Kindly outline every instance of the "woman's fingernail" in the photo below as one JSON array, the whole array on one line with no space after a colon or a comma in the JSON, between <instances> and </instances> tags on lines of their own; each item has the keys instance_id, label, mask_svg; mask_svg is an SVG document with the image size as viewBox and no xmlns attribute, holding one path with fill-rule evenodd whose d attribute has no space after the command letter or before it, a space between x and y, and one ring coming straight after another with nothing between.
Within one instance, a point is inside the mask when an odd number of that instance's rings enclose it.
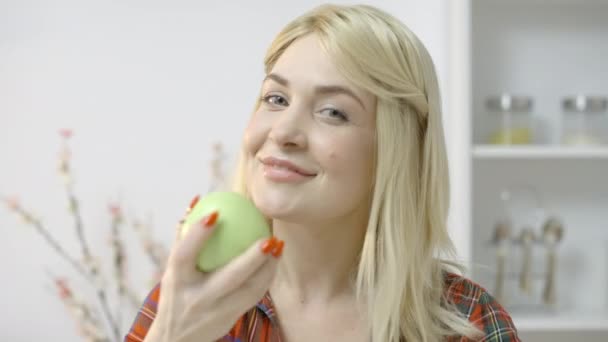
<instances>
[{"instance_id":1,"label":"woman's fingernail","mask_svg":"<svg viewBox=\"0 0 608 342\"><path fill-rule=\"evenodd\" d=\"M280 240L278 240L273 251L272 255L277 258L281 256L282 254L283 249L284 245L284 241Z\"/></svg>"},{"instance_id":2,"label":"woman's fingernail","mask_svg":"<svg viewBox=\"0 0 608 342\"><path fill-rule=\"evenodd\" d=\"M273 236L262 243L261 248L262 252L265 254L267 254L271 252L275 247L276 243L276 240Z\"/></svg>"},{"instance_id":3,"label":"woman's fingernail","mask_svg":"<svg viewBox=\"0 0 608 342\"><path fill-rule=\"evenodd\" d=\"M219 213L216 211L213 212L204 218L203 217L202 224L204 228L209 228L213 226L217 220Z\"/></svg>"},{"instance_id":4,"label":"woman's fingernail","mask_svg":"<svg viewBox=\"0 0 608 342\"><path fill-rule=\"evenodd\" d=\"M196 195L191 201L188 208L188 211L191 211L198 202L200 198L200 195Z\"/></svg>"}]
</instances>

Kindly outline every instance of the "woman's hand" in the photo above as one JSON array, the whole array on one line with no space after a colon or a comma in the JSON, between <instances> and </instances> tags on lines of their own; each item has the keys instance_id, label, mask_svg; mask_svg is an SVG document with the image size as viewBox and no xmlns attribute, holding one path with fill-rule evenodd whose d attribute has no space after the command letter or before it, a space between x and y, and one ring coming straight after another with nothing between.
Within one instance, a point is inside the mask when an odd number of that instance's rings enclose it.
<instances>
[{"instance_id":1,"label":"woman's hand","mask_svg":"<svg viewBox=\"0 0 608 342\"><path fill-rule=\"evenodd\" d=\"M213 232L216 219L222 213L214 212L190 229L182 239L178 236L171 251L166 270L161 281L161 292L157 314L145 341L150 342L197 342L214 341L226 335L240 317L260 300L268 289L275 274L278 259L282 252L283 242L273 238L258 241L242 254L223 267L208 273L204 273L195 268L199 252Z\"/></svg>"}]
</instances>

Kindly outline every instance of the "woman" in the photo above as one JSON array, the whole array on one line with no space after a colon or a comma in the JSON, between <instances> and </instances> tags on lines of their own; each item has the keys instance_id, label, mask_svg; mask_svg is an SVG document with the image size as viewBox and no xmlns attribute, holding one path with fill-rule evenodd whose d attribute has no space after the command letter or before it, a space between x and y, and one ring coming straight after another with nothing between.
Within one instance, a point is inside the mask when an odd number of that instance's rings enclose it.
<instances>
[{"instance_id":1,"label":"woman","mask_svg":"<svg viewBox=\"0 0 608 342\"><path fill-rule=\"evenodd\" d=\"M506 311L480 286L449 271L452 265L436 256L453 250L445 225L448 208L448 169L442 129L438 86L431 58L419 40L399 20L371 6L325 6L312 10L287 25L270 46L265 59L266 77L246 131L234 190L248 195L272 223L274 238L259 242L226 266L209 274L195 271L196 254L213 231L213 224L221 212L205 217L201 229L191 229L184 238L175 242L162 282L150 294L125 341L170 342L243 341L519 341L515 327Z\"/></svg>"}]
</instances>

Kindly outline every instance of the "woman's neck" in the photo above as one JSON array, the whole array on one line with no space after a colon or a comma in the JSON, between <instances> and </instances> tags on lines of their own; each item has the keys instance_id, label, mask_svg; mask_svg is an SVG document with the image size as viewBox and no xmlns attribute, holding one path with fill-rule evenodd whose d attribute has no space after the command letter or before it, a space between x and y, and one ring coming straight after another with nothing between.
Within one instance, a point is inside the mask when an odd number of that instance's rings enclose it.
<instances>
[{"instance_id":1,"label":"woman's neck","mask_svg":"<svg viewBox=\"0 0 608 342\"><path fill-rule=\"evenodd\" d=\"M302 305L316 304L323 305L335 299L354 296L353 281L366 229L367 221L359 217L339 219L339 223L311 224L303 225L274 220L273 225L274 234L280 239L285 241L285 247L274 283L271 288L271 293L285 295Z\"/></svg>"}]
</instances>

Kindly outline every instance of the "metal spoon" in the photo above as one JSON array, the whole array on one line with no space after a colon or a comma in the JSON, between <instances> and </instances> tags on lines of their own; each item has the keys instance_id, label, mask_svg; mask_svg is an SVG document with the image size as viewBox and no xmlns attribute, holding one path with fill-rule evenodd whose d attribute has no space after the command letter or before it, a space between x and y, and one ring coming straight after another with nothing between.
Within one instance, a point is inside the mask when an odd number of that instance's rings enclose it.
<instances>
[{"instance_id":1,"label":"metal spoon","mask_svg":"<svg viewBox=\"0 0 608 342\"><path fill-rule=\"evenodd\" d=\"M557 300L556 293L556 275L557 267L556 245L562 240L564 232L563 224L556 218L549 218L543 226L543 240L547 249L547 276L543 293L543 300L545 304L551 305L555 305Z\"/></svg>"},{"instance_id":2,"label":"metal spoon","mask_svg":"<svg viewBox=\"0 0 608 342\"><path fill-rule=\"evenodd\" d=\"M531 294L532 290L531 281L531 271L532 249L535 238L535 235L533 229L528 227L522 229L519 239L522 245L523 255L523 259L521 271L519 284L522 291L527 294Z\"/></svg>"},{"instance_id":3,"label":"metal spoon","mask_svg":"<svg viewBox=\"0 0 608 342\"><path fill-rule=\"evenodd\" d=\"M502 221L497 223L495 227L493 241L497 247L496 251L497 265L494 296L501 303L505 303L504 281L505 277L506 260L510 240L511 230L511 224L507 221Z\"/></svg>"}]
</instances>

